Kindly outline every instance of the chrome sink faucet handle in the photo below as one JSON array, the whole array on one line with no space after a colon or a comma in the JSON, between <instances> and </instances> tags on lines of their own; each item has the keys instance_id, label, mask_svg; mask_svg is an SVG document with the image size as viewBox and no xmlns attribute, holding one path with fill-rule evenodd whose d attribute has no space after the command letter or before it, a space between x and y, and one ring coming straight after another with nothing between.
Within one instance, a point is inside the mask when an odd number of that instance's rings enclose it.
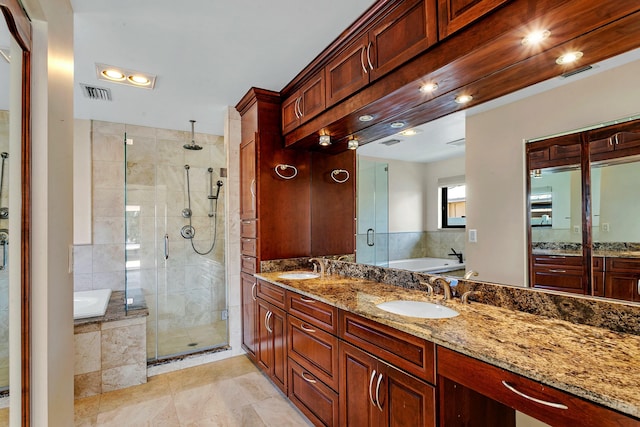
<instances>
[{"instance_id":1,"label":"chrome sink faucet handle","mask_svg":"<svg viewBox=\"0 0 640 427\"><path fill-rule=\"evenodd\" d=\"M478 291L473 291L471 290L464 293L461 298L461 302L464 304L469 304L469 298L472 296L480 296L482 293Z\"/></svg>"},{"instance_id":2,"label":"chrome sink faucet handle","mask_svg":"<svg viewBox=\"0 0 640 427\"><path fill-rule=\"evenodd\" d=\"M427 289L427 294L430 298L431 297L434 295L434 289L432 285L426 282L424 282L420 281L419 283Z\"/></svg>"},{"instance_id":3,"label":"chrome sink faucet handle","mask_svg":"<svg viewBox=\"0 0 640 427\"><path fill-rule=\"evenodd\" d=\"M325 272L325 268L324 259L322 258L311 258L310 257L309 262L314 263L315 261L320 268L320 272L321 278L324 278ZM316 265L315 263L314 266L314 272L317 272Z\"/></svg>"}]
</instances>

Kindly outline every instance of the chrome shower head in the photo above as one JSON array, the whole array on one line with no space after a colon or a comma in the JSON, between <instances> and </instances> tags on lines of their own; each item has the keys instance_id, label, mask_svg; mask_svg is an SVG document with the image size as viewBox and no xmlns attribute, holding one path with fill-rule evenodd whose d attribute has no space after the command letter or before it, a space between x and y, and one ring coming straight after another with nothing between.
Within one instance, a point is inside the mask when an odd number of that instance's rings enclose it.
<instances>
[{"instance_id":1,"label":"chrome shower head","mask_svg":"<svg viewBox=\"0 0 640 427\"><path fill-rule=\"evenodd\" d=\"M201 150L204 148L203 147L196 144L195 141L194 132L194 128L195 120L190 120L191 126L191 142L187 144L183 145L183 148L190 150Z\"/></svg>"},{"instance_id":2,"label":"chrome shower head","mask_svg":"<svg viewBox=\"0 0 640 427\"><path fill-rule=\"evenodd\" d=\"M8 158L9 156L10 155L6 152L2 152L1 154L0 152L0 156L4 159Z\"/></svg>"}]
</instances>

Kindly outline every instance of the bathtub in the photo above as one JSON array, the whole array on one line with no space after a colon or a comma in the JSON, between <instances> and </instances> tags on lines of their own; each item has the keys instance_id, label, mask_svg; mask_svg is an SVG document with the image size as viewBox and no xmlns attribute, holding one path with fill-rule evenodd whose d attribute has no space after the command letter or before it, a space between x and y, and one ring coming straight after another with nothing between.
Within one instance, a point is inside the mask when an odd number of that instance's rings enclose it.
<instances>
[{"instance_id":1,"label":"bathtub","mask_svg":"<svg viewBox=\"0 0 640 427\"><path fill-rule=\"evenodd\" d=\"M410 271L428 273L438 273L451 271L461 269L465 269L465 263L460 263L456 260L436 258L414 258L412 259L408 259L389 261L389 268L408 270Z\"/></svg>"},{"instance_id":2,"label":"bathtub","mask_svg":"<svg viewBox=\"0 0 640 427\"><path fill-rule=\"evenodd\" d=\"M104 316L108 305L111 294L111 289L98 289L100 290L82 291L74 292L74 319L79 319L100 316Z\"/></svg>"}]
</instances>

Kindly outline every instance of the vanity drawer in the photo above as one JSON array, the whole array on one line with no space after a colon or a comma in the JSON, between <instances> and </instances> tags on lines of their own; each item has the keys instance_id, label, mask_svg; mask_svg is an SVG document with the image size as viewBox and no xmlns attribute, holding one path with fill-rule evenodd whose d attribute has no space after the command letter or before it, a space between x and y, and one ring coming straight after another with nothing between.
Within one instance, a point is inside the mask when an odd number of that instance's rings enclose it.
<instances>
[{"instance_id":1,"label":"vanity drawer","mask_svg":"<svg viewBox=\"0 0 640 427\"><path fill-rule=\"evenodd\" d=\"M258 278L257 292L256 290L257 297L269 302L275 306L279 308L284 310L285 306L285 290L278 286L272 284Z\"/></svg>"},{"instance_id":2,"label":"vanity drawer","mask_svg":"<svg viewBox=\"0 0 640 427\"><path fill-rule=\"evenodd\" d=\"M254 220L242 220L240 226L241 238L251 238L255 239L257 236L257 222Z\"/></svg>"},{"instance_id":3,"label":"vanity drawer","mask_svg":"<svg viewBox=\"0 0 640 427\"><path fill-rule=\"evenodd\" d=\"M333 390L328 387L297 363L289 358L288 368L289 372L288 383L289 384L288 395L289 399L317 426L339 426L339 401L338 394Z\"/></svg>"},{"instance_id":4,"label":"vanity drawer","mask_svg":"<svg viewBox=\"0 0 640 427\"><path fill-rule=\"evenodd\" d=\"M339 337L350 343L419 378L434 384L435 378L435 345L428 341L376 322L341 310L340 315Z\"/></svg>"},{"instance_id":5,"label":"vanity drawer","mask_svg":"<svg viewBox=\"0 0 640 427\"><path fill-rule=\"evenodd\" d=\"M241 258L241 271L247 273L252 274L256 273L257 269L257 260L256 258L252 256L242 255Z\"/></svg>"},{"instance_id":6,"label":"vanity drawer","mask_svg":"<svg viewBox=\"0 0 640 427\"><path fill-rule=\"evenodd\" d=\"M305 322L290 314L288 315L287 340L287 350L289 357L304 367L313 375L332 388L334 391L338 389L338 338Z\"/></svg>"},{"instance_id":7,"label":"vanity drawer","mask_svg":"<svg viewBox=\"0 0 640 427\"><path fill-rule=\"evenodd\" d=\"M568 292L584 294L585 292L584 280L582 268L573 268L562 266L558 268L546 267L534 267L533 274L533 286L537 288L543 288L563 291Z\"/></svg>"},{"instance_id":8,"label":"vanity drawer","mask_svg":"<svg viewBox=\"0 0 640 427\"><path fill-rule=\"evenodd\" d=\"M611 426L638 426L638 421L609 409L505 370L439 346L437 350L438 368L438 376L442 376L512 408L532 416L541 421L554 426L565 425L606 427ZM563 405L567 408L549 406L549 403ZM531 399L536 399L548 404L538 403Z\"/></svg>"},{"instance_id":9,"label":"vanity drawer","mask_svg":"<svg viewBox=\"0 0 640 427\"><path fill-rule=\"evenodd\" d=\"M569 268L573 267L579 269L583 266L582 256L560 255L533 255L533 262L534 266L561 266Z\"/></svg>"},{"instance_id":10,"label":"vanity drawer","mask_svg":"<svg viewBox=\"0 0 640 427\"><path fill-rule=\"evenodd\" d=\"M627 272L640 272L640 258L627 258L611 257L607 257L606 260L606 271Z\"/></svg>"},{"instance_id":11,"label":"vanity drawer","mask_svg":"<svg viewBox=\"0 0 640 427\"><path fill-rule=\"evenodd\" d=\"M287 290L287 312L316 327L335 335L337 334L338 314L338 309L325 303L316 300Z\"/></svg>"},{"instance_id":12,"label":"vanity drawer","mask_svg":"<svg viewBox=\"0 0 640 427\"><path fill-rule=\"evenodd\" d=\"M241 254L249 256L256 257L257 253L257 241L256 239L246 238L242 238L241 241Z\"/></svg>"}]
</instances>

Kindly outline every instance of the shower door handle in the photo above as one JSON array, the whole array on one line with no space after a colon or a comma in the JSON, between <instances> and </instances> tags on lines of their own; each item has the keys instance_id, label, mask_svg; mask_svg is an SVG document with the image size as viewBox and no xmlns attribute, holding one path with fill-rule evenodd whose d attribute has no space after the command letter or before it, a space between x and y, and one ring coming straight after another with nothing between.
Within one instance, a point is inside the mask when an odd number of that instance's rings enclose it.
<instances>
[{"instance_id":1,"label":"shower door handle","mask_svg":"<svg viewBox=\"0 0 640 427\"><path fill-rule=\"evenodd\" d=\"M169 238L168 234L165 234L164 239L164 259L167 260L168 260L169 256Z\"/></svg>"},{"instance_id":2,"label":"shower door handle","mask_svg":"<svg viewBox=\"0 0 640 427\"><path fill-rule=\"evenodd\" d=\"M375 233L374 229L370 228L367 231L367 245L370 246L374 246L375 242Z\"/></svg>"}]
</instances>

